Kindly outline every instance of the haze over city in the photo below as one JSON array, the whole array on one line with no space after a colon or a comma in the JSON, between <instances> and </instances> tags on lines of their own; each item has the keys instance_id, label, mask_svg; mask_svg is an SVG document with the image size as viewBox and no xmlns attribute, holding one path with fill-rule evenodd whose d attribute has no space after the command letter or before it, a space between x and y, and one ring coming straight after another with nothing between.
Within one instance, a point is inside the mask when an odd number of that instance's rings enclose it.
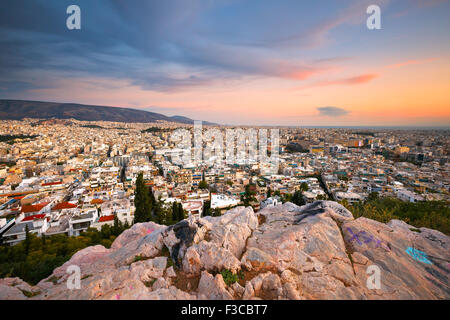
<instances>
[{"instance_id":1,"label":"haze over city","mask_svg":"<svg viewBox=\"0 0 450 320\"><path fill-rule=\"evenodd\" d=\"M448 33L450 1L401 0L397 1L284 1L281 5L274 1L134 1L132 7L121 1L76 1L81 9L81 30L67 30L66 25L66 9L71 1L3 1L0 5L0 96L4 99L15 99L65 102L133 108L227 124L310 126L448 126L450 122L449 100L450 74ZM366 26L366 7L375 3L381 7L381 30L369 30Z\"/></svg>"}]
</instances>

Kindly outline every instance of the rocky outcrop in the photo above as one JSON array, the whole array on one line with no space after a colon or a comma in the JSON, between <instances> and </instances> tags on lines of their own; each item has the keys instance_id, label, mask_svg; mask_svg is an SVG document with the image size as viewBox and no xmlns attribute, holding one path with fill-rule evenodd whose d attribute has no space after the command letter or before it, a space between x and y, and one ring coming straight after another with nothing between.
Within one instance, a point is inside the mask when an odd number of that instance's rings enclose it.
<instances>
[{"instance_id":1,"label":"rocky outcrop","mask_svg":"<svg viewBox=\"0 0 450 320\"><path fill-rule=\"evenodd\" d=\"M109 250L99 245L82 249L62 266L55 269L52 275L35 286L30 286L17 278L0 279L0 299L110 299L114 300L135 299L346 299L449 299L449 237L437 231L424 228L416 228L398 220L393 220L386 224L363 218L354 219L352 213L335 202L318 201L301 207L288 203L266 208L255 214L251 208L237 207L218 217L190 218L168 227L149 222L135 225L119 236ZM68 285L75 277L71 266L80 267L79 288Z\"/></svg>"}]
</instances>

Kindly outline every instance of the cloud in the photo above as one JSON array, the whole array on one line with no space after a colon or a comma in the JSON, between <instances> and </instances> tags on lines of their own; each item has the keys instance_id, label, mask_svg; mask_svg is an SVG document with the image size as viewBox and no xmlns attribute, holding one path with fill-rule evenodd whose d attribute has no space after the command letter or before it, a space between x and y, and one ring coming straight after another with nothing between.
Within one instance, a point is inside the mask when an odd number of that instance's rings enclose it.
<instances>
[{"instance_id":1,"label":"cloud","mask_svg":"<svg viewBox=\"0 0 450 320\"><path fill-rule=\"evenodd\" d=\"M320 116L335 117L345 116L346 115L350 112L342 108L332 106L328 106L326 107L319 107L316 109L320 112L319 113Z\"/></svg>"},{"instance_id":2,"label":"cloud","mask_svg":"<svg viewBox=\"0 0 450 320\"><path fill-rule=\"evenodd\" d=\"M379 76L376 74L371 73L369 74L364 74L352 77L327 81L320 81L304 86L293 89L296 90L302 90L317 87L329 86L338 85L356 85L363 84L369 82Z\"/></svg>"},{"instance_id":3,"label":"cloud","mask_svg":"<svg viewBox=\"0 0 450 320\"><path fill-rule=\"evenodd\" d=\"M411 11L421 9L425 9L429 7L432 7L437 6L443 3L449 2L449 0L409 0L405 2L404 3L404 8L400 11L394 14L395 17L400 17L405 16L411 12Z\"/></svg>"},{"instance_id":4,"label":"cloud","mask_svg":"<svg viewBox=\"0 0 450 320\"><path fill-rule=\"evenodd\" d=\"M413 60L409 60L386 66L387 69L391 69L400 68L409 65L414 65L421 64L429 62L432 62L438 59L436 58L429 58L427 59Z\"/></svg>"},{"instance_id":5,"label":"cloud","mask_svg":"<svg viewBox=\"0 0 450 320\"><path fill-rule=\"evenodd\" d=\"M82 28L78 31L69 31L65 26L65 8L71 3L67 0L55 2L31 0L24 0L20 2L0 2L0 73L4 78L25 79L38 87L41 78L57 77L86 78L90 77L120 79L150 91L170 91L209 86L213 84L234 81L244 81L250 78L274 78L301 81L337 68L339 59L325 55L308 59L300 58L288 50L304 48L317 41L310 31L318 28L321 35L345 21L346 13L334 23L335 11L329 9L323 22L324 28L318 27L316 20L307 15L301 20L297 14L318 9L319 5L293 1L290 5L273 7L270 1L260 1L250 4L238 1L219 0L209 1L197 0L135 1L131 7L120 0L101 1L77 0L82 16ZM301 35L296 35L287 49L284 41L275 40L291 34L292 30L303 30Z\"/></svg>"}]
</instances>

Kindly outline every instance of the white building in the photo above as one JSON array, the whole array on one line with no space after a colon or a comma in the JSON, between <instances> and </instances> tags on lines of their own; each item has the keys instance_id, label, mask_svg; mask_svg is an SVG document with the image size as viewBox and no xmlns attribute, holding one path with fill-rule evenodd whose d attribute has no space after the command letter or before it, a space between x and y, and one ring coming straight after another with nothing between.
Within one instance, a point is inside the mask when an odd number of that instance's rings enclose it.
<instances>
[{"instance_id":1,"label":"white building","mask_svg":"<svg viewBox=\"0 0 450 320\"><path fill-rule=\"evenodd\" d=\"M414 193L414 192L404 189L397 191L397 196L400 200L409 202L413 202L424 201L424 198L420 195Z\"/></svg>"},{"instance_id":2,"label":"white building","mask_svg":"<svg viewBox=\"0 0 450 320\"><path fill-rule=\"evenodd\" d=\"M365 198L361 195L357 193L353 192L336 192L335 196L338 201L347 200L348 203L358 202L359 201L363 201L364 199Z\"/></svg>"},{"instance_id":3,"label":"white building","mask_svg":"<svg viewBox=\"0 0 450 320\"><path fill-rule=\"evenodd\" d=\"M239 200L228 196L223 194L211 194L211 209L215 209L217 208L222 209L235 206L239 204Z\"/></svg>"}]
</instances>

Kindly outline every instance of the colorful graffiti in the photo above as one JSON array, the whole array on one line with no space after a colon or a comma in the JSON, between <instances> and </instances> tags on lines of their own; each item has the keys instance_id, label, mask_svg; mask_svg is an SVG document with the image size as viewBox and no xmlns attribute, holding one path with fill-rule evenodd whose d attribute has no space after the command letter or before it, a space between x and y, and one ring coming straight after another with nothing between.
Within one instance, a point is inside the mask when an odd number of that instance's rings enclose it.
<instances>
[{"instance_id":1,"label":"colorful graffiti","mask_svg":"<svg viewBox=\"0 0 450 320\"><path fill-rule=\"evenodd\" d=\"M352 229L348 227L347 226L347 230L352 236L352 238L348 241L351 243L355 240L359 245L368 244L371 242L375 242L375 248L379 248L380 247L390 252L390 248L388 246L384 246L382 241L378 239L373 237L370 233L369 235L366 231L360 231L356 233L354 233Z\"/></svg>"},{"instance_id":2,"label":"colorful graffiti","mask_svg":"<svg viewBox=\"0 0 450 320\"><path fill-rule=\"evenodd\" d=\"M147 234L149 234L153 232L155 230L151 228L148 228L147 230Z\"/></svg>"},{"instance_id":3,"label":"colorful graffiti","mask_svg":"<svg viewBox=\"0 0 450 320\"><path fill-rule=\"evenodd\" d=\"M409 255L415 260L428 264L432 264L432 263L428 258L426 253L412 247L409 247L405 250L408 255Z\"/></svg>"}]
</instances>

